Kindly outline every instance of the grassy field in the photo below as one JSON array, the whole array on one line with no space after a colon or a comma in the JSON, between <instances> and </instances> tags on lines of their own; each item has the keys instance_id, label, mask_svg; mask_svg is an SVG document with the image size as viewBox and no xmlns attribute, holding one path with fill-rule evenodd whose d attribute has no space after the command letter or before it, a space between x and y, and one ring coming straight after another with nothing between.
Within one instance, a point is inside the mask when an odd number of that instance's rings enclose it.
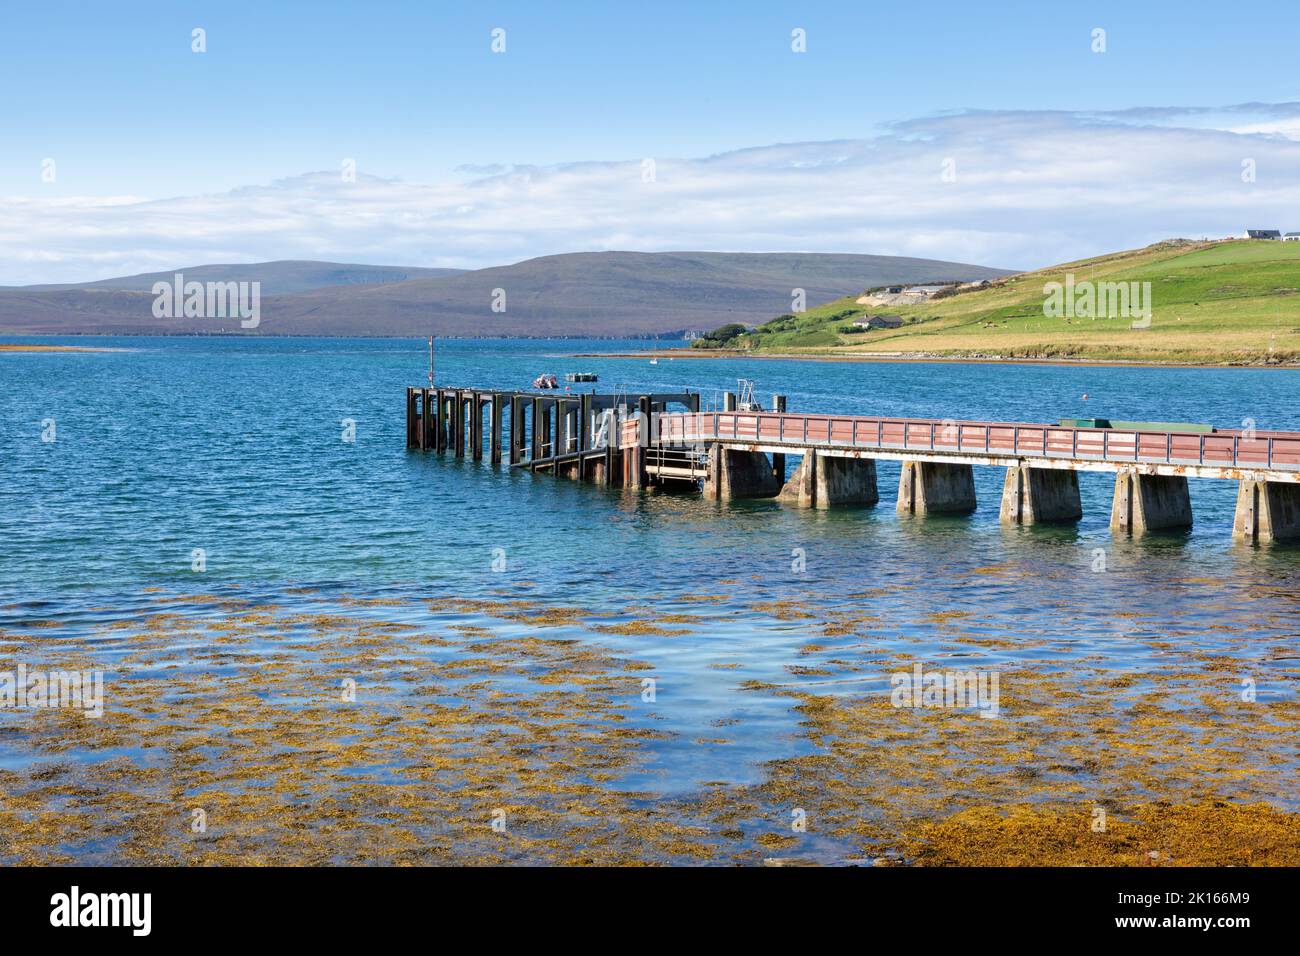
<instances>
[{"instance_id":1,"label":"grassy field","mask_svg":"<svg viewBox=\"0 0 1300 956\"><path fill-rule=\"evenodd\" d=\"M853 295L795 315L780 317L733 341L738 348L772 352L843 355L879 353L926 356L1074 359L1209 364L1300 364L1300 242L1244 241L1221 242L1171 242L995 280L992 286L914 305L861 305ZM1045 315L1046 283L1064 281L1070 272L1076 282L1150 282L1150 326L1134 328L1134 317L1051 317ZM867 314L900 315L905 323L902 328L847 332L854 319Z\"/></svg>"}]
</instances>

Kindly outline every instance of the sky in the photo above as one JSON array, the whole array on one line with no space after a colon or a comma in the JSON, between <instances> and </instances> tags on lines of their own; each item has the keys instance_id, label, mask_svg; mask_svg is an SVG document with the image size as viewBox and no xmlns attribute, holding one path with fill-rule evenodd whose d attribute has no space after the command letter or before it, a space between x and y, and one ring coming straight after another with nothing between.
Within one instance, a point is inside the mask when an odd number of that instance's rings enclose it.
<instances>
[{"instance_id":1,"label":"sky","mask_svg":"<svg viewBox=\"0 0 1300 956\"><path fill-rule=\"evenodd\" d=\"M1041 266L1176 236L1224 235L1255 227L1300 231L1300 76L1294 68L1300 3L1258 0L1236 6L1203 2L891 2L523 3L375 2L43 3L6 7L0 50L0 284L76 281L211 262L304 258L405 265L482 267L533 256L595 249L847 252L914 255L1014 268Z\"/></svg>"}]
</instances>

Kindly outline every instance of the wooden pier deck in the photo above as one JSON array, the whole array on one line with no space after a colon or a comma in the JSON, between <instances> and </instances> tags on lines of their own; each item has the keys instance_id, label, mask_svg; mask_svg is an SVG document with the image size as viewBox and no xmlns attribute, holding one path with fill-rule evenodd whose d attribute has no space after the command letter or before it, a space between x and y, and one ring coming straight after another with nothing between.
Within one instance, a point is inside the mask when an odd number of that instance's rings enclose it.
<instances>
[{"instance_id":1,"label":"wooden pier deck","mask_svg":"<svg viewBox=\"0 0 1300 956\"><path fill-rule=\"evenodd\" d=\"M874 505L878 500L876 460L901 462L897 510L908 516L975 511L974 466L1006 468L1000 515L1008 524L1074 521L1082 515L1078 486L1079 472L1110 472L1116 476L1110 524L1117 533L1185 529L1193 523L1187 479L1235 480L1239 486L1233 534L1251 541L1300 539L1300 432L1163 427L1093 428L1033 423L789 414L783 396L775 396L773 412L737 409L736 395L727 393L722 411L701 411L699 393L556 393L447 388L407 389L407 447L483 458L485 433L490 461L630 489L683 482L716 499L776 497L795 506L822 508ZM786 476L786 456L801 458L794 475Z\"/></svg>"}]
</instances>

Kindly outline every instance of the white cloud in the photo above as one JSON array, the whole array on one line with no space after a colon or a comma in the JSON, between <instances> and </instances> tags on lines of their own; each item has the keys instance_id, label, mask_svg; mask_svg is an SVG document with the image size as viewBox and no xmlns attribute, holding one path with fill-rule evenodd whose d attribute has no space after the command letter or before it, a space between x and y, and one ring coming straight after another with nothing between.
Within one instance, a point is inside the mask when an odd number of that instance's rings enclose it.
<instances>
[{"instance_id":1,"label":"white cloud","mask_svg":"<svg viewBox=\"0 0 1300 956\"><path fill-rule=\"evenodd\" d=\"M1223 108L1155 108L1108 113L976 111L898 122L871 139L770 145L699 158L655 157L655 182L643 182L643 158L542 167L484 168L454 182L423 184L359 176L349 184L337 173L310 173L222 194L163 199L116 197L7 199L0 208L0 282L8 284L73 281L205 263L302 258L393 264L480 267L546 254L595 249L855 252L923 256L1011 267L1044 265L1176 236L1224 235L1252 227L1300 230L1300 104L1248 104ZM1255 160L1256 182L1241 181L1242 160ZM953 160L956 181L943 181L944 160Z\"/></svg>"}]
</instances>

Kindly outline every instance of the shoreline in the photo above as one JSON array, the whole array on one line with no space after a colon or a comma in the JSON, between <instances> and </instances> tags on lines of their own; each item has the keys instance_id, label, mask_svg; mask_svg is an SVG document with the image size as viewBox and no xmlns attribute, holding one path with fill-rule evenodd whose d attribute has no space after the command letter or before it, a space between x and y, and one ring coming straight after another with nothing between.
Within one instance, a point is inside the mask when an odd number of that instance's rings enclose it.
<instances>
[{"instance_id":1,"label":"shoreline","mask_svg":"<svg viewBox=\"0 0 1300 956\"><path fill-rule=\"evenodd\" d=\"M729 651L716 682L719 705L675 727L641 705L645 676L659 672L638 642L652 636L704 639L725 612L714 594L649 595L650 604L591 608L543 599L529 587L466 594L437 590L410 597L335 594L326 586L290 590L302 603L228 591L198 594L149 585L140 591L141 606L66 637L70 655L117 677L101 717L26 723L0 780L1 863L12 865L481 864L1003 866L1294 866L1300 858L1300 814L1285 766L1268 761L1296 736L1300 713L1286 697L1239 709L1221 701L1224 660L1244 669L1253 658L1249 641L1166 660L1151 669L1152 687L1108 660L1066 669L1043 657L1053 640L1024 634L1030 653L998 669L1008 693L996 701L1004 719L985 720L971 708L899 702L888 688L890 670L919 665L916 643L883 649L877 662L841 660L881 619L854 606L743 598L749 622L818 622L823 632L797 652L801 672L784 672L788 684L767 681ZM8 660L37 659L50 641L51 607L7 629ZM1001 653L1003 637L972 638L961 617L937 615L929 640L982 657ZM221 826L175 835L175 792L189 793ZM367 706L339 706L329 689L363 671ZM816 690L826 669L874 687L849 695ZM790 794L816 809L811 835L789 827ZM720 767L713 747L750 744L759 735L771 744ZM676 765L681 746L695 749L709 769L686 762L672 787L657 775ZM166 764L119 759L128 744L147 754L188 753ZM1134 714L1123 748L1110 747L1115 713ZM480 716L490 709L513 732L484 736ZM192 663L172 668L179 639L200 649ZM521 744L541 739L548 759L539 764ZM1247 751L1244 777L1220 755ZM118 661L110 644L128 639L133 657ZM17 726L18 707L0 711L0 727ZM1205 748L1174 748L1172 739L1204 738ZM773 718L795 729L768 738ZM1106 828L1094 828L1098 806L1111 816ZM1139 710L1152 697L1166 719ZM767 717L755 701L775 699ZM510 830L491 829L498 813ZM250 640L268 629L277 640ZM934 764L913 759L924 748Z\"/></svg>"},{"instance_id":2,"label":"shoreline","mask_svg":"<svg viewBox=\"0 0 1300 956\"><path fill-rule=\"evenodd\" d=\"M774 352L758 352L700 349L672 349L630 353L574 353L573 358L627 359L658 358L695 360L720 359L796 360L819 362L922 364L936 363L953 364L1021 365L1075 367L1126 367L1194 369L1246 369L1299 370L1300 363L1233 363L1175 362L1133 359L1041 358L991 356L957 356L920 353L863 353L833 354Z\"/></svg>"}]
</instances>

